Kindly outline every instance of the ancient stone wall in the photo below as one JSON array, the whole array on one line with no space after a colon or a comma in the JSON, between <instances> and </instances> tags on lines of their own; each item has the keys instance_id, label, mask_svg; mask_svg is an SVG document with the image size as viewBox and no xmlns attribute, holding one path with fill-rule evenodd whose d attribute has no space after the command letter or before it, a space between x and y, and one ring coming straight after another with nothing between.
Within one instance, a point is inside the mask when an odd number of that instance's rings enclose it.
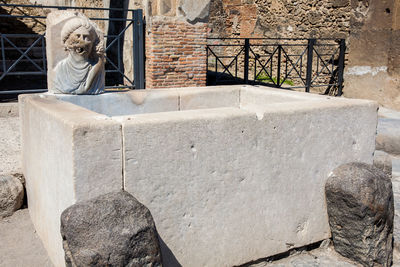
<instances>
[{"instance_id":1,"label":"ancient stone wall","mask_svg":"<svg viewBox=\"0 0 400 267\"><path fill-rule=\"evenodd\" d=\"M20 33L24 33L28 34L39 33L41 34L45 32L45 19L31 18L9 18L5 17L1 19L0 28L0 32L5 34ZM32 16L46 16L48 12L45 10L39 10L34 8L8 7L0 7L0 14L7 15L11 14L17 16L29 15ZM18 0L12 1L8 0L4 2L7 4L18 4L25 5L32 4L27 0Z\"/></svg>"},{"instance_id":2,"label":"ancient stone wall","mask_svg":"<svg viewBox=\"0 0 400 267\"><path fill-rule=\"evenodd\" d=\"M347 38L350 31L350 4L349 0L314 1L300 0L212 0L210 7L209 32L209 37L214 38L228 37L253 38ZM265 45L277 42L272 40L254 40L250 41L252 49L262 63L265 64L269 55L273 53L274 47ZM285 52L290 55L301 55L307 47L307 41L281 40L277 43L284 45ZM218 55L235 55L240 51L239 47L229 46L231 47L219 47ZM238 68L239 77L243 78L244 66L244 54L238 57ZM305 86L303 81L293 75L286 81L294 86ZM319 84L329 84L330 77L323 72L324 77L318 77ZM328 55L335 53L327 47L318 47L319 53ZM227 44L229 40L209 40L207 44ZM311 91L315 93L323 93L326 88L322 87L312 87ZM277 79L277 63L272 66L272 79ZM254 71L253 60L250 60L249 73L257 73L262 69ZM215 70L215 58L210 56L209 61L211 68ZM231 58L220 59L225 64L230 62ZM313 69L317 70L318 61L314 60ZM326 41L331 45L339 45L334 41ZM285 68L286 58L283 58L283 68ZM340 57L338 51L334 58ZM306 69L304 64L303 70L305 74ZM276 56L272 61L277 62ZM306 61L306 56L302 59ZM255 74L250 79L254 79ZM301 88L297 90L305 90Z\"/></svg>"},{"instance_id":3,"label":"ancient stone wall","mask_svg":"<svg viewBox=\"0 0 400 267\"><path fill-rule=\"evenodd\" d=\"M344 93L347 97L372 99L378 101L382 105L400 110L400 2L395 0L331 0L327 1L291 0L212 0L210 6L209 37L219 38L224 37L240 37L295 38L346 38L347 50L345 65L345 82Z\"/></svg>"},{"instance_id":4,"label":"ancient stone wall","mask_svg":"<svg viewBox=\"0 0 400 267\"><path fill-rule=\"evenodd\" d=\"M351 9L349 0L312 1L306 0L212 0L210 6L210 17L209 21L210 37L264 37L305 38L345 38L349 35L350 27L350 19Z\"/></svg>"},{"instance_id":5,"label":"ancient stone wall","mask_svg":"<svg viewBox=\"0 0 400 267\"><path fill-rule=\"evenodd\" d=\"M110 4L110 0L29 0L33 4L48 6L64 6L87 7L104 8L108 8ZM108 11L94 10L80 10L78 11L84 14L90 18L101 18L108 17ZM107 22L99 20L95 20L96 24L98 24L100 28L104 31L108 28ZM24 2L28 2L28 0L20 0L18 1ZM14 4L17 1L13 1ZM47 10L48 12L51 10Z\"/></svg>"}]
</instances>

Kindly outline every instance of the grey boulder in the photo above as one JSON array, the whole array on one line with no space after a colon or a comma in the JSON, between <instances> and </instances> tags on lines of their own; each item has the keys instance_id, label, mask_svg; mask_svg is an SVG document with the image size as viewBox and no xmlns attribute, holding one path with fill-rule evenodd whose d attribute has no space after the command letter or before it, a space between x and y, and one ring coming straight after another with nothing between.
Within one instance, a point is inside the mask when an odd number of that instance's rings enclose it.
<instances>
[{"instance_id":1,"label":"grey boulder","mask_svg":"<svg viewBox=\"0 0 400 267\"><path fill-rule=\"evenodd\" d=\"M371 165L363 163L348 163L340 166L333 171L327 181L325 189L328 214L332 237L335 250L342 255L358 262L365 266L390 266L392 261L393 249L392 239L393 235L394 204L393 197L392 184L390 179L385 173Z\"/></svg>"},{"instance_id":2,"label":"grey boulder","mask_svg":"<svg viewBox=\"0 0 400 267\"><path fill-rule=\"evenodd\" d=\"M22 184L20 180L15 177L11 175L0 175L0 218L10 216L17 210L22 206L24 197L24 189Z\"/></svg>"},{"instance_id":3,"label":"grey boulder","mask_svg":"<svg viewBox=\"0 0 400 267\"><path fill-rule=\"evenodd\" d=\"M122 191L105 194L90 200L77 203L66 209L61 216L61 233L63 240L63 245L65 252L66 266L161 266L161 258L158 237L152 215L148 209L127 192Z\"/></svg>"}]
</instances>

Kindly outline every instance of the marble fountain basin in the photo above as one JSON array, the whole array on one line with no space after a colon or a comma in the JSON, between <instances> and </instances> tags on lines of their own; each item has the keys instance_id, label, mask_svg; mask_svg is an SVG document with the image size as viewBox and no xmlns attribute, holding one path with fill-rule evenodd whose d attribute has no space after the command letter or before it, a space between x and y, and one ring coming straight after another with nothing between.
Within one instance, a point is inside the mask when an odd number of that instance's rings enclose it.
<instances>
[{"instance_id":1,"label":"marble fountain basin","mask_svg":"<svg viewBox=\"0 0 400 267\"><path fill-rule=\"evenodd\" d=\"M269 88L268 87L238 86L144 90L88 96L37 94L20 96L20 115L22 122L23 171L26 178L29 210L37 232L56 267L65 265L60 232L60 214L64 209L78 201L85 200L104 193L123 189L129 192L150 209L160 236L164 266L230 266L242 264L316 242L330 237L324 193L324 185L329 173L339 165L354 161L372 163L377 121L377 104L372 101L336 98Z\"/></svg>"}]
</instances>

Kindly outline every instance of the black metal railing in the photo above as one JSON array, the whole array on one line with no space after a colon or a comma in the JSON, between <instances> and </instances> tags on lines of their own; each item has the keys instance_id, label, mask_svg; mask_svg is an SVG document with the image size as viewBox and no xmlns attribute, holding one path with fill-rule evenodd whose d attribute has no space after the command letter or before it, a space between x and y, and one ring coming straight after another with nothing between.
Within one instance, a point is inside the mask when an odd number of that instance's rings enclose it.
<instances>
[{"instance_id":1,"label":"black metal railing","mask_svg":"<svg viewBox=\"0 0 400 267\"><path fill-rule=\"evenodd\" d=\"M111 85L106 85L106 89L124 88L137 89L141 89L145 87L144 74L144 23L142 10L138 10L119 8L101 8L58 6L24 5L0 3L0 17L3 21L12 20L23 25L20 20L30 19L45 27L45 21L46 17L44 14L50 10L75 10L85 12L122 12L125 17L113 17L89 16L90 20L110 23L119 22L124 22L123 28L117 34L105 34L106 48L106 76L113 73L120 76L119 80L123 80L123 84ZM0 32L0 46L1 50L0 61L0 95L9 94L39 92L47 91L47 77L46 42L44 33L36 33L27 27L19 32ZM132 52L132 66L133 78L126 75L127 71L124 67L123 56L120 54L124 43L124 37L130 27L132 30L132 39L133 43ZM107 53L111 51L118 51L116 57L110 58ZM34 10L38 10L43 12L22 12L25 9ZM8 12L6 9L19 10L20 12ZM35 15L38 13L43 13L43 15Z\"/></svg>"},{"instance_id":2,"label":"black metal railing","mask_svg":"<svg viewBox=\"0 0 400 267\"><path fill-rule=\"evenodd\" d=\"M343 75L346 45L344 39L315 39L263 38L209 38L207 48L207 85L244 83L249 84L261 84L286 89L303 89L308 92L314 89L326 94L341 95L343 87Z\"/></svg>"}]
</instances>

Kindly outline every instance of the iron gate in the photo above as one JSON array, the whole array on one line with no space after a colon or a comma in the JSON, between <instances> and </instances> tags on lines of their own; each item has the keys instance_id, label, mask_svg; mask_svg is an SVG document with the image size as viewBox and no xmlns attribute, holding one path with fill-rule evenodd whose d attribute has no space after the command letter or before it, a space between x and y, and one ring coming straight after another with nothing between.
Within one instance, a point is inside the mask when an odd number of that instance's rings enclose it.
<instances>
[{"instance_id":1,"label":"iron gate","mask_svg":"<svg viewBox=\"0 0 400 267\"><path fill-rule=\"evenodd\" d=\"M285 89L294 89L303 88L307 93L313 88L322 88L324 94L341 95L343 86L343 75L346 45L344 39L308 39L270 38L208 38L207 53L207 85L243 83L248 84L260 84Z\"/></svg>"},{"instance_id":2,"label":"iron gate","mask_svg":"<svg viewBox=\"0 0 400 267\"><path fill-rule=\"evenodd\" d=\"M119 8L101 8L54 6L26 5L10 4L0 4L0 18L2 21L2 26L0 30L0 45L1 49L0 62L0 95L11 94L44 92L47 91L47 75L45 33L37 33L25 26L21 20L29 20L36 25L41 25L45 27L45 13L54 10L76 10L84 13L97 12L96 16L87 16L92 20L98 23L102 23L106 22L109 25L116 22L123 22L123 27L119 32L110 34L105 34L106 50L106 75L117 74L119 80L123 80L123 84L106 85L106 90L119 88L140 89L144 89L144 23L142 10L138 10ZM132 65L133 79L127 76L124 67L123 58L122 54L125 34L130 27L132 30L132 37L133 41L132 54ZM101 12L108 12L110 16L101 17L97 14ZM7 21L16 28L6 30ZM115 57L111 58L107 53L112 54L111 51L118 51ZM112 12L119 14L118 17L111 17ZM24 32L14 32L20 30Z\"/></svg>"}]
</instances>

